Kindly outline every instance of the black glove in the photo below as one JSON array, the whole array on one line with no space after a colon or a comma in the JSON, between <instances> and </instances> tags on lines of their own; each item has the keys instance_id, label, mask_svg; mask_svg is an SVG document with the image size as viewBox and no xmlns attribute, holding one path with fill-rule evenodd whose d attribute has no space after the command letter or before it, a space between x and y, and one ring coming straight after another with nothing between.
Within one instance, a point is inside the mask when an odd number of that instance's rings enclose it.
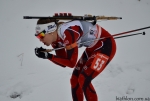
<instances>
[{"instance_id":1,"label":"black glove","mask_svg":"<svg viewBox=\"0 0 150 101\"><path fill-rule=\"evenodd\" d=\"M45 49L41 47L39 48L35 48L35 55L40 58L47 59L51 59L53 55L47 52L43 52L47 49Z\"/></svg>"}]
</instances>

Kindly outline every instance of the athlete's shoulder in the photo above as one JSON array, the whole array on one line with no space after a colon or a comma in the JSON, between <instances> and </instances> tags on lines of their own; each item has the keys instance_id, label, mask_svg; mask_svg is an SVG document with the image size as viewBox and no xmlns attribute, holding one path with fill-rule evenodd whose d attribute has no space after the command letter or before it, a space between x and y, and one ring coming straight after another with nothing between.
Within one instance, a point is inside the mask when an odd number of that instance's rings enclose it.
<instances>
[{"instance_id":1,"label":"athlete's shoulder","mask_svg":"<svg viewBox=\"0 0 150 101\"><path fill-rule=\"evenodd\" d=\"M71 30L70 29L74 27L72 26L79 26L81 29L82 31L83 29L81 22L77 20L73 20L75 21L71 21L63 23L58 26L58 34L61 38L61 39L65 38L62 36L64 36L64 32L67 30Z\"/></svg>"},{"instance_id":2,"label":"athlete's shoulder","mask_svg":"<svg viewBox=\"0 0 150 101\"><path fill-rule=\"evenodd\" d=\"M66 22L60 25L59 28L61 28L62 32L63 31L72 26L80 26L82 30L82 25L80 21L76 20L74 21L72 21Z\"/></svg>"}]
</instances>

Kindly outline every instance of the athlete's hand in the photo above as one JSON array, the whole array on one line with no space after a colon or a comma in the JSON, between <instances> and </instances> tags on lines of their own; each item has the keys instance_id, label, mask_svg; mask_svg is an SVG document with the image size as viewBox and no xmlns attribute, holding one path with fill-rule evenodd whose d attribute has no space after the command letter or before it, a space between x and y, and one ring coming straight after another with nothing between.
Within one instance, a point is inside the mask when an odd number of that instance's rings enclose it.
<instances>
[{"instance_id":1,"label":"athlete's hand","mask_svg":"<svg viewBox=\"0 0 150 101\"><path fill-rule=\"evenodd\" d=\"M45 51L47 50L41 47L40 48L36 47L35 50L35 55L40 58L47 59L51 59L53 55Z\"/></svg>"}]
</instances>

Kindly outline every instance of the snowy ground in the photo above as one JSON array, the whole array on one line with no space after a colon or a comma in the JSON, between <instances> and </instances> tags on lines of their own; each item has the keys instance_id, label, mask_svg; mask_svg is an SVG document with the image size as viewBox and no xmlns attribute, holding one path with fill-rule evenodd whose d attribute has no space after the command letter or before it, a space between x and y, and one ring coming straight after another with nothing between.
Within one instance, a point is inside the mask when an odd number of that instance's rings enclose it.
<instances>
[{"instance_id":1,"label":"snowy ground","mask_svg":"<svg viewBox=\"0 0 150 101\"><path fill-rule=\"evenodd\" d=\"M110 33L114 34L139 28L144 27L150 26L150 1L148 0L93 0L95 1L90 0L86 1L82 0L77 0L73 1L69 0L58 1L46 0L0 0L0 43L0 101L72 101L71 97L70 84L70 80L72 69L68 68L62 68L53 64L47 60L43 60L38 58L34 55L34 49L37 45L38 47L42 46L48 48L41 43L34 37L35 29L35 24L37 20L24 20L23 17L28 15L37 16L50 16L57 12L71 12L75 15L93 14L94 15L119 16L123 18L122 20L112 21L106 21L98 22L101 26L108 30ZM117 44L117 52L115 57L113 60L101 74L95 79L93 81L99 97L99 101L150 101L150 52L150 29L144 30L147 34L144 36L140 35L116 40ZM84 48L80 48L80 56L84 49ZM13 98L15 94L19 97Z\"/></svg>"}]
</instances>

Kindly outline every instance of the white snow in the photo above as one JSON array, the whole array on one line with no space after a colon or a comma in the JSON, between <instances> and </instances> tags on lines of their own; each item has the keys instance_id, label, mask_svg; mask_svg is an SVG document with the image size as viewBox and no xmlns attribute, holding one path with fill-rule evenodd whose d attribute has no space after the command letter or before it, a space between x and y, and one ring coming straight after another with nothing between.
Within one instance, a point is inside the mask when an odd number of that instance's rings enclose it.
<instances>
[{"instance_id":1,"label":"white snow","mask_svg":"<svg viewBox=\"0 0 150 101\"><path fill-rule=\"evenodd\" d=\"M55 13L64 12L70 12L74 15L80 15L89 14L96 15L115 16L122 17L122 20L106 21L99 22L97 23L113 34L131 30L150 26L150 0L95 0L81 0L62 0L64 1L56 0L1 0L0 3L0 101L72 101L71 92L70 79L73 69L69 68L63 68L54 64L50 61L37 58L34 54L34 48L42 46L46 48L50 48L52 47L47 47L37 40L34 35L35 31L36 20L27 20L23 19L23 16L50 16ZM97 101L150 101L150 44L150 28L139 32L146 32L145 36L141 35L133 36L125 38L116 39L117 45L117 52L113 60L107 67L98 77L93 80L94 85L98 94L99 100ZM79 58L84 50L84 48L81 48ZM15 96L17 98L11 98Z\"/></svg>"}]
</instances>

